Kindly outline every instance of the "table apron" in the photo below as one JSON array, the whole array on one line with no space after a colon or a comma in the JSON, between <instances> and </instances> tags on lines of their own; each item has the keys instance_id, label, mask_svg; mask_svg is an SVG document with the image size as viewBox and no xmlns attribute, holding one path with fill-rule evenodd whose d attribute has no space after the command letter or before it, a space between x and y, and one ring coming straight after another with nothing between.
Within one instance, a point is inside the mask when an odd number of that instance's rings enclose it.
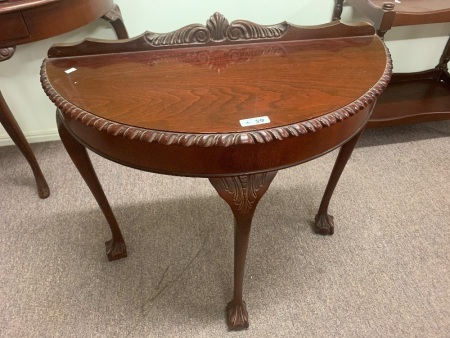
<instances>
[{"instance_id":1,"label":"table apron","mask_svg":"<svg viewBox=\"0 0 450 338\"><path fill-rule=\"evenodd\" d=\"M353 116L328 127L298 136L290 136L282 140L274 140L266 143L244 144L228 146L211 146L207 147L195 146L167 145L155 142L144 142L137 139L131 139L121 136L116 136L86 125L59 112L63 117L64 124L72 135L87 148L98 154L115 162L141 170L158 173L172 175L198 177L213 177L230 176L278 170L299 164L311 160L335 149L344 143L363 128L368 120L374 104L371 104Z\"/></svg>"}]
</instances>

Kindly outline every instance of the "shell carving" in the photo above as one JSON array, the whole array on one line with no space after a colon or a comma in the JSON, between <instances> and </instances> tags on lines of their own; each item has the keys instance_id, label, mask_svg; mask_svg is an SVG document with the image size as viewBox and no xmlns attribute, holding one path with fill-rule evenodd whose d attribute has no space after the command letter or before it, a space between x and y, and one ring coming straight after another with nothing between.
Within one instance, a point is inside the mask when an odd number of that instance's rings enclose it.
<instances>
[{"instance_id":1,"label":"shell carving","mask_svg":"<svg viewBox=\"0 0 450 338\"><path fill-rule=\"evenodd\" d=\"M211 42L233 41L242 40L273 39L281 37L288 30L288 23L283 23L270 26L263 26L247 21L241 20L235 21L230 24L226 18L221 13L216 13L207 20L206 25L195 24L186 26L176 31L165 34L161 34L148 32L144 35L146 42L155 47L162 46L173 46L189 44L205 44Z\"/></svg>"},{"instance_id":2,"label":"shell carving","mask_svg":"<svg viewBox=\"0 0 450 338\"><path fill-rule=\"evenodd\" d=\"M218 13L215 13L207 22L206 27L210 33L211 35L211 40L216 41L221 41L225 40L226 36L225 35L226 32L229 27L229 23L227 19L222 15Z\"/></svg>"},{"instance_id":3,"label":"shell carving","mask_svg":"<svg viewBox=\"0 0 450 338\"><path fill-rule=\"evenodd\" d=\"M205 43L210 40L210 32L202 25L191 25L185 27L181 30L166 34L146 33L145 38L148 43L154 46L162 46L179 45L197 43L201 44Z\"/></svg>"}]
</instances>

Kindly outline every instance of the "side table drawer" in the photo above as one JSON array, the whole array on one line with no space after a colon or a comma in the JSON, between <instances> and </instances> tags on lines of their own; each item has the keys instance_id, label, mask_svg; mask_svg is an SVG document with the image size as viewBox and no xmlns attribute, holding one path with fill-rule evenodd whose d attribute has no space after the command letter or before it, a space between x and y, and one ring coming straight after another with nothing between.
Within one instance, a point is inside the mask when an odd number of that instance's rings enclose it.
<instances>
[{"instance_id":1,"label":"side table drawer","mask_svg":"<svg viewBox=\"0 0 450 338\"><path fill-rule=\"evenodd\" d=\"M0 43L8 40L12 40L29 36L28 30L21 13L19 12L12 13L8 13L0 15Z\"/></svg>"}]
</instances>

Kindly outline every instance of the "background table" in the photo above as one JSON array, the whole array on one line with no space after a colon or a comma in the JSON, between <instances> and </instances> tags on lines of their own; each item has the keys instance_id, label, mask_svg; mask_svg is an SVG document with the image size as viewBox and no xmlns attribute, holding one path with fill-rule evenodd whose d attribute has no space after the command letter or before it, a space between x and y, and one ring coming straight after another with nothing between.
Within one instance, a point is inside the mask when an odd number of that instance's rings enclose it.
<instances>
[{"instance_id":1,"label":"background table","mask_svg":"<svg viewBox=\"0 0 450 338\"><path fill-rule=\"evenodd\" d=\"M128 37L118 6L114 5L113 0L1 0L0 5L0 62L11 58L15 50L15 46L40 40L65 33L85 25L101 17L111 23L119 39ZM35 157L28 143L0 91L0 121L3 126L13 141L24 155L31 167L36 180L39 196L43 198L49 197L49 188Z\"/></svg>"},{"instance_id":2,"label":"background table","mask_svg":"<svg viewBox=\"0 0 450 338\"><path fill-rule=\"evenodd\" d=\"M77 45L51 47L41 69L41 79L45 92L58 108L57 119L61 139L73 161L94 195L111 227L112 239L106 243L108 259L113 260L127 256L126 246L119 227L87 154L86 147L112 161L142 170L171 175L206 177L232 210L235 221L234 297L227 307L227 321L230 329L248 328L248 317L243 295L243 276L251 224L257 204L269 187L278 170L305 162L342 146L316 217L314 230L322 235L333 234L334 228L333 218L328 213L328 206L334 189L343 170L379 96L389 81L392 69L389 55L373 27L367 24L348 26L338 23L313 27L300 27L284 23L265 27L241 20L230 23L217 12L203 25L195 24L167 34L145 33L137 38L120 42L111 41L87 40Z\"/></svg>"},{"instance_id":3,"label":"background table","mask_svg":"<svg viewBox=\"0 0 450 338\"><path fill-rule=\"evenodd\" d=\"M443 120L448 120L450 116L450 75L448 71L448 63L450 59L450 39L449 39L435 68L413 73L394 73L389 86L380 98L367 127L384 127L403 124ZM397 3L380 0L345 0L372 21L377 30L378 35L382 37L393 27L450 22L450 0L405 0ZM333 19L340 20L344 0L335 0L335 7Z\"/></svg>"}]
</instances>

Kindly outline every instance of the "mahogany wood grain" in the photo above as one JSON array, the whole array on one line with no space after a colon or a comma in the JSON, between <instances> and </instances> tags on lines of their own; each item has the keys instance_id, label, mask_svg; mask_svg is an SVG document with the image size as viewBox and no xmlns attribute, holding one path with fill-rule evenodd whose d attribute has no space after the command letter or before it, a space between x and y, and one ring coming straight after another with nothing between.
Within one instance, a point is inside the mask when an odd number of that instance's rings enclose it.
<instances>
[{"instance_id":1,"label":"mahogany wood grain","mask_svg":"<svg viewBox=\"0 0 450 338\"><path fill-rule=\"evenodd\" d=\"M193 48L185 52L162 51L127 54L107 54L89 58L65 58L47 62L46 71L54 89L69 102L102 118L121 124L144 128L183 133L227 133L261 129L261 127L241 127L239 120L268 114L271 121L266 127L285 125L307 120L332 112L349 103L353 98L362 96L373 86L372 77L384 74L385 64L375 65L369 69L362 68L367 61L355 57L361 48L365 48L365 55L370 60L386 56L379 39L364 38L358 43L351 41L331 41L325 49L320 41L296 42L227 48L213 48L206 51L202 48ZM354 59L353 63L342 63L338 68L330 59L334 53L334 59ZM65 71L72 68L77 70L67 75ZM315 78L310 82L304 82L305 78ZM105 89L110 94L105 97ZM348 77L353 78L349 84Z\"/></svg>"},{"instance_id":2,"label":"mahogany wood grain","mask_svg":"<svg viewBox=\"0 0 450 338\"><path fill-rule=\"evenodd\" d=\"M95 151L117 162L145 170L181 175L210 177L285 168L303 162L337 147L351 137L352 133L366 122L374 102L373 96L354 104L354 98L362 97L371 90L374 78L382 78L386 64L373 62L371 68L362 68L369 62L386 58L386 53L380 40L373 37L352 38L362 43L355 44L345 39L339 42L330 41L324 46L317 42L289 42L255 46L210 48L201 53L196 48L172 52L121 53L103 56L72 58L50 59L42 69L43 84L57 96L49 96L63 111L72 106L77 108L68 115L76 118L67 119L70 129L83 134L82 140ZM269 115L271 122L263 126L241 127L240 119ZM331 128L322 128L336 121L334 112L340 112L342 121ZM85 122L102 126L103 133L98 134L95 128L84 128ZM136 156L141 152L164 152L165 156ZM185 146L195 142L202 147L164 147L168 144ZM240 62L233 62L242 54L256 56ZM336 66L334 60L354 60L347 65ZM285 51L281 55L263 54L263 50ZM220 70L211 69L211 63L229 65ZM366 59L358 58L364 45ZM277 138L284 139L282 143L268 142ZM65 71L71 68L78 69L68 75ZM350 114L355 116L351 119L343 119ZM194 62L184 62L192 56ZM229 151L239 147L239 153ZM118 134L124 135L125 139L117 138ZM303 137L289 137L292 133ZM293 146L299 151L289 152ZM152 62L156 56L160 62Z\"/></svg>"},{"instance_id":3,"label":"mahogany wood grain","mask_svg":"<svg viewBox=\"0 0 450 338\"><path fill-rule=\"evenodd\" d=\"M237 330L249 327L248 315L243 296L243 278L251 224L257 204L267 190L277 171L315 158L343 145L318 213L330 217L327 210L333 190L360 134L368 120L377 98L388 84L392 69L390 57L373 27L366 25L349 26L337 23L313 27L301 27L284 23L265 27L241 19L230 23L218 12L203 25L195 24L167 34L146 33L137 38L118 42L89 40L73 45L56 45L51 48L41 68L41 81L45 92L58 108L57 117L61 137L72 159L95 196L110 225L116 254L107 257L114 260L126 254L125 243L87 155L85 147L112 161L142 170L173 175L208 177L218 193L231 208L235 221L234 295L227 307L227 322L229 329ZM241 124L242 120L262 117L266 119L264 124Z\"/></svg>"}]
</instances>

